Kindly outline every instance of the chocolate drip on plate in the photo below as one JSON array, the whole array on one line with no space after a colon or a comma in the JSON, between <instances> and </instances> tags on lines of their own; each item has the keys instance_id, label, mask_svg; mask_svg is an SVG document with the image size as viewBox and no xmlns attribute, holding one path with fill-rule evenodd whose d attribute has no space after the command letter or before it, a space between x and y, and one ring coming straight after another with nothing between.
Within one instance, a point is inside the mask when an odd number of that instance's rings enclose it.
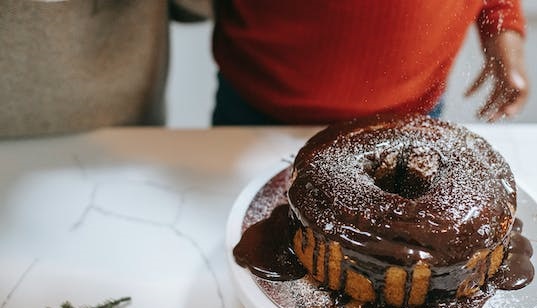
<instances>
[{"instance_id":1,"label":"chocolate drip on plate","mask_svg":"<svg viewBox=\"0 0 537 308\"><path fill-rule=\"evenodd\" d=\"M533 249L529 240L522 235L523 224L521 220L517 218L510 235L510 241L503 264L493 278L492 282L497 288L505 290L514 290L522 288L526 286L533 281L534 275L534 267L530 260L530 259L533 254Z\"/></svg>"},{"instance_id":2,"label":"chocolate drip on plate","mask_svg":"<svg viewBox=\"0 0 537 308\"><path fill-rule=\"evenodd\" d=\"M273 210L269 218L261 221L251 226L244 232L240 241L235 247L233 252L236 262L241 266L249 268L252 273L263 278L277 281L299 279L305 275L306 271L298 260L291 247L291 235L289 216L289 206L285 204L277 207Z\"/></svg>"}]
</instances>

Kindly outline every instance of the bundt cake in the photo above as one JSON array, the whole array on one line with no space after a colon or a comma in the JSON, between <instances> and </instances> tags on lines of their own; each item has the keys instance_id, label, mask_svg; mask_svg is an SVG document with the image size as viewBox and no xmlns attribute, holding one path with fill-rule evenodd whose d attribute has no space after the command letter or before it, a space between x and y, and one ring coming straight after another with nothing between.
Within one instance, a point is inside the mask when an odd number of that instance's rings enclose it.
<instances>
[{"instance_id":1,"label":"bundt cake","mask_svg":"<svg viewBox=\"0 0 537 308\"><path fill-rule=\"evenodd\" d=\"M423 116L413 116L401 121L388 121L376 124L353 121L331 126L311 138L295 157L288 195L291 219L298 225L291 237L295 254L313 278L332 290L342 291L361 303L377 302L397 307L418 306L434 298L458 298L472 295L491 277L496 273L502 262L513 224L516 205L516 187L513 175L507 163L484 139L462 127Z\"/></svg>"}]
</instances>

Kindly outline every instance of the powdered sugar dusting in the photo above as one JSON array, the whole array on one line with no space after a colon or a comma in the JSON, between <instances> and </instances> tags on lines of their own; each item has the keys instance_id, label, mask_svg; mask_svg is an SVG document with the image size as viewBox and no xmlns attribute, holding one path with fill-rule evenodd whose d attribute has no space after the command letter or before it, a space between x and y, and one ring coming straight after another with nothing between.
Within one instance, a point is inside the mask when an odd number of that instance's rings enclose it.
<instances>
[{"instance_id":1,"label":"powdered sugar dusting","mask_svg":"<svg viewBox=\"0 0 537 308\"><path fill-rule=\"evenodd\" d=\"M242 227L242 233L253 224L261 220L269 217L273 209L279 205L288 203L287 198L287 190L292 169L290 167L283 170L267 182L257 193L254 197L250 206L246 211Z\"/></svg>"}]
</instances>

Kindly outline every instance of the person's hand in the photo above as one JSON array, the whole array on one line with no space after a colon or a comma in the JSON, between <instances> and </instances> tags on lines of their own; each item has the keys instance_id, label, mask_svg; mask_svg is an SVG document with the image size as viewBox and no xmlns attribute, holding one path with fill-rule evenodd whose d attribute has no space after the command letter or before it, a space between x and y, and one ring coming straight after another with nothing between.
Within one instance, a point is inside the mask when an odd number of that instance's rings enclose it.
<instances>
[{"instance_id":1,"label":"person's hand","mask_svg":"<svg viewBox=\"0 0 537 308\"><path fill-rule=\"evenodd\" d=\"M514 31L508 30L500 33L483 41L483 48L485 59L485 63L483 69L470 88L466 91L465 95L469 96L482 86L485 81L490 77L493 79L493 88L491 93L484 105L479 110L477 116L490 122L496 121L504 116L511 117L520 112L526 102L529 90L528 80L525 67L524 54L523 50L524 44L524 40L520 34Z\"/></svg>"}]
</instances>

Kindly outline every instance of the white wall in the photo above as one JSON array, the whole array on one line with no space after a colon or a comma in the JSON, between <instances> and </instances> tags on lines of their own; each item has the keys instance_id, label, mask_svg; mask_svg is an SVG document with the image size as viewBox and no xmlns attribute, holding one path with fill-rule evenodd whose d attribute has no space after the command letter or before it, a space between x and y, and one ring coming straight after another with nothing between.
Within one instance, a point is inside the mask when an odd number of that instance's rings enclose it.
<instances>
[{"instance_id":1,"label":"white wall","mask_svg":"<svg viewBox=\"0 0 537 308\"><path fill-rule=\"evenodd\" d=\"M211 47L212 21L198 24L184 24L172 23L171 30L171 56L170 71L166 96L168 109L167 126L177 128L191 128L210 127L210 115L213 107L216 84L216 67L212 58ZM476 31L472 28L460 53L452 72L446 96L446 107L444 113L444 118L460 122L475 122L475 114L479 105L484 102L488 93L486 88L467 100L462 96L466 88L479 73L482 63L482 58ZM527 106L521 115L511 121L516 122L537 122L537 56L537 4L536 0L525 0L524 4L528 24L526 52L527 64L531 85L531 91Z\"/></svg>"},{"instance_id":2,"label":"white wall","mask_svg":"<svg viewBox=\"0 0 537 308\"><path fill-rule=\"evenodd\" d=\"M167 109L167 126L177 128L189 128L210 127L210 114L213 107L216 87L216 66L213 60L211 49L212 22L206 22L198 24L179 24L173 21L170 34L171 42L170 68L166 93Z\"/></svg>"}]
</instances>

